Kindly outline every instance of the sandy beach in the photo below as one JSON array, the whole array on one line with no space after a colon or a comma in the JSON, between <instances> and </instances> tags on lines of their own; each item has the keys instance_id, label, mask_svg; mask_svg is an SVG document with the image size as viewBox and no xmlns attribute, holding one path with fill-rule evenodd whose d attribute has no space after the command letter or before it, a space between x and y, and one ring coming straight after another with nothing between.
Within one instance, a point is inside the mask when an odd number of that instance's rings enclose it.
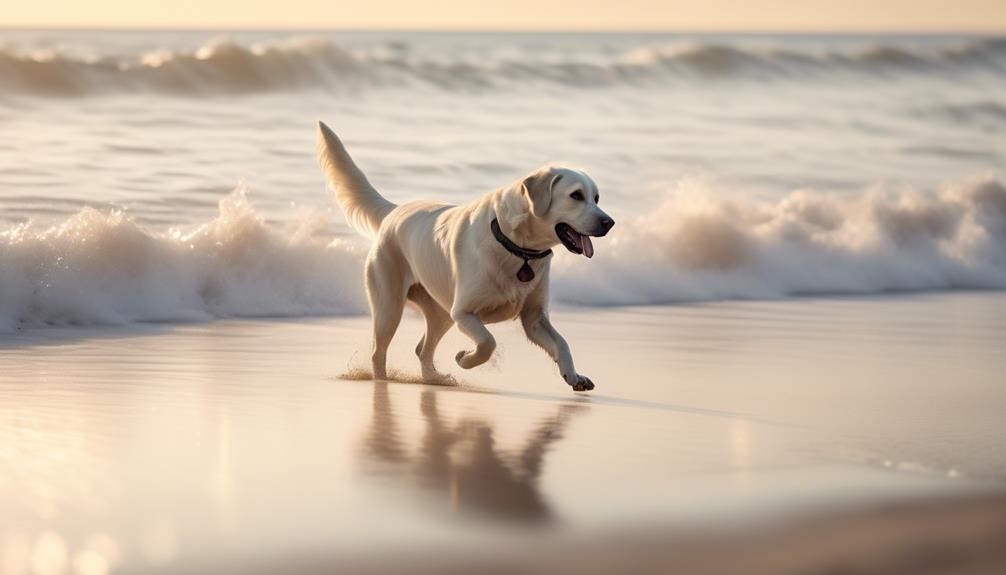
<instances>
[{"instance_id":1,"label":"sandy beach","mask_svg":"<svg viewBox=\"0 0 1006 575\"><path fill-rule=\"evenodd\" d=\"M554 312L583 370L599 385L590 395L570 392L545 356L508 323L496 327L501 353L492 365L466 372L449 363L464 341L452 332L440 349L439 366L456 377L457 385L435 386L412 383L419 369L411 350L422 331L420 320L408 315L392 347L391 363L402 382L364 380L370 325L367 317L256 320L29 330L0 339L0 544L6 573L91 563L123 572L318 571L371 572L468 572L474 567L502 572L604 572L612 565L636 565L636 572L751 573L913 572L935 552L947 572L992 572L1002 567L1004 459L1001 414L1006 406L1001 345L1006 338L1005 296L979 292L890 297L809 299Z\"/></svg>"}]
</instances>

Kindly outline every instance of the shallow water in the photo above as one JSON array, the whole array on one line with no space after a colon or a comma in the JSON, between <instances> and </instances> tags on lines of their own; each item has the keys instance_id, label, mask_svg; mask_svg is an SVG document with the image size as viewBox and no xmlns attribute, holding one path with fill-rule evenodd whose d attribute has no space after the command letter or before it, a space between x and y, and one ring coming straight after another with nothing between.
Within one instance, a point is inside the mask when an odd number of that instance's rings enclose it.
<instances>
[{"instance_id":1,"label":"shallow water","mask_svg":"<svg viewBox=\"0 0 1006 575\"><path fill-rule=\"evenodd\" d=\"M570 341L580 370L599 383L593 394L572 394L543 354L507 324L496 327L501 352L493 364L467 373L449 361L465 341L451 333L441 348L438 362L462 384L456 387L346 380L368 355L369 323L365 318L308 320L238 320L199 324L34 330L4 339L0 358L0 553L15 573L32 561L63 566L94 555L120 572L189 572L195 565L289 565L310 556L335 566L353 556L365 561L439 550L518 553L528 544L571 539L595 548L614 544L608 535L640 529L667 540L706 529L765 529L778 520L833 509L847 510L929 497L1001 489L1006 473L1000 416L1006 405L1000 344L1006 339L1003 295L959 294L887 298L779 301L556 313L555 322ZM410 315L393 344L391 366L409 376L419 372L411 350L422 325Z\"/></svg>"},{"instance_id":2,"label":"shallow water","mask_svg":"<svg viewBox=\"0 0 1006 575\"><path fill-rule=\"evenodd\" d=\"M396 203L425 197L463 203L553 160L582 165L600 184L603 205L620 224L616 233L599 242L595 261L557 257L556 298L585 305L648 304L727 298L775 298L793 295L1006 287L1006 193L999 178L1006 152L999 137L1006 125L1006 52L1002 39L958 36L887 36L334 33L57 32L1 31L0 41L0 246L0 328L241 316L355 314L363 310L358 272L362 243L350 233L324 185L314 159L315 122L322 118L334 127L379 189Z\"/></svg>"}]
</instances>

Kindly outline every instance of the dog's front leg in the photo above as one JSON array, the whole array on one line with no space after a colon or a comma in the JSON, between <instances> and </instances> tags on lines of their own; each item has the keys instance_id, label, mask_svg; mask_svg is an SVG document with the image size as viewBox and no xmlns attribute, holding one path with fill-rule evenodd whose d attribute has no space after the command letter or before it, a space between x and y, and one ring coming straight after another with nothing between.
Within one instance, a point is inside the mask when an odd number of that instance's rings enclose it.
<instances>
[{"instance_id":1,"label":"dog's front leg","mask_svg":"<svg viewBox=\"0 0 1006 575\"><path fill-rule=\"evenodd\" d=\"M475 350L458 352L456 359L458 365L465 369L470 369L486 362L491 357L496 345L495 339L482 322L474 313L467 311L461 306L455 305L451 312L451 317L462 333L472 339L476 346Z\"/></svg>"},{"instance_id":2,"label":"dog's front leg","mask_svg":"<svg viewBox=\"0 0 1006 575\"><path fill-rule=\"evenodd\" d=\"M588 377L577 374L569 347L566 341L553 327L546 311L543 306L533 304L525 307L521 314L521 321L525 332L530 341L545 350L558 366L562 377L575 391L588 391L594 389L594 384Z\"/></svg>"}]
</instances>

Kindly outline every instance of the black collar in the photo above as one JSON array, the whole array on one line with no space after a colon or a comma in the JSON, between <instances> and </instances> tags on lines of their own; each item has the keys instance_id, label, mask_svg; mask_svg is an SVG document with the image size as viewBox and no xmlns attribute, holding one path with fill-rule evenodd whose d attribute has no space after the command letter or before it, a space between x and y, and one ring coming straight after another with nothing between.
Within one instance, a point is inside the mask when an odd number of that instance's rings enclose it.
<instances>
[{"instance_id":1,"label":"black collar","mask_svg":"<svg viewBox=\"0 0 1006 575\"><path fill-rule=\"evenodd\" d=\"M491 223L491 230L496 240L510 253L524 260L524 264L519 270L516 277L523 282L527 282L534 278L534 273L528 264L529 260L544 258L552 254L552 250L536 251L526 249L519 246L504 235L498 223L498 219L494 218Z\"/></svg>"},{"instance_id":2,"label":"black collar","mask_svg":"<svg viewBox=\"0 0 1006 575\"><path fill-rule=\"evenodd\" d=\"M499 226L498 219L494 218L491 223L492 232L496 240L508 251L512 254L525 260L530 260L543 258L552 254L552 250L536 251L526 249L519 246L507 237L504 234Z\"/></svg>"}]
</instances>

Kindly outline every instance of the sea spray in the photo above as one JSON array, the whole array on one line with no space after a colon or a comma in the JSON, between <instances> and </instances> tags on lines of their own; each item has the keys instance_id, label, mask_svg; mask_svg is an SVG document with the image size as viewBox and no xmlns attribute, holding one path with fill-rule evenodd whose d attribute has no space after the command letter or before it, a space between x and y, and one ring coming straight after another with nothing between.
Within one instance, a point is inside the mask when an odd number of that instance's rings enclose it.
<instances>
[{"instance_id":1,"label":"sea spray","mask_svg":"<svg viewBox=\"0 0 1006 575\"><path fill-rule=\"evenodd\" d=\"M984 178L948 187L936 195L908 190L896 193L878 187L850 197L799 189L772 203L727 200L700 182L687 180L672 191L656 211L615 233L598 248L598 256L588 266L560 260L552 289L560 300L588 305L652 304L717 299L775 298L816 294L869 294L898 291L1006 288L1006 189L999 180Z\"/></svg>"},{"instance_id":2,"label":"sea spray","mask_svg":"<svg viewBox=\"0 0 1006 575\"><path fill-rule=\"evenodd\" d=\"M0 234L0 329L9 330L22 326L81 324L111 324L141 321L178 321L243 316L290 316L349 313L360 313L365 309L362 285L361 252L352 244L319 238L311 220L293 231L269 228L251 207L243 189L237 190L219 203L220 214L215 220L186 233L176 229L161 233L145 229L119 211L102 213L88 207L57 226L37 231L29 224L21 224Z\"/></svg>"},{"instance_id":3,"label":"sea spray","mask_svg":"<svg viewBox=\"0 0 1006 575\"><path fill-rule=\"evenodd\" d=\"M558 301L587 306L634 305L740 298L772 298L816 294L869 294L897 291L972 289L1006 289L1006 189L999 180L984 178L950 186L938 193L870 189L852 197L798 189L776 202L725 200L710 183L686 179L673 188L653 213L627 222L598 243L597 256L590 261L558 255L552 277L552 295ZM361 277L366 241L333 240L322 233L323 223L311 218L290 229L268 225L252 206L243 188L221 200L217 219L191 230L149 231L119 211L103 213L89 207L56 226L42 229L23 223L0 233L0 328L4 330L51 325L201 320L228 317L358 314L367 312Z\"/></svg>"}]
</instances>

